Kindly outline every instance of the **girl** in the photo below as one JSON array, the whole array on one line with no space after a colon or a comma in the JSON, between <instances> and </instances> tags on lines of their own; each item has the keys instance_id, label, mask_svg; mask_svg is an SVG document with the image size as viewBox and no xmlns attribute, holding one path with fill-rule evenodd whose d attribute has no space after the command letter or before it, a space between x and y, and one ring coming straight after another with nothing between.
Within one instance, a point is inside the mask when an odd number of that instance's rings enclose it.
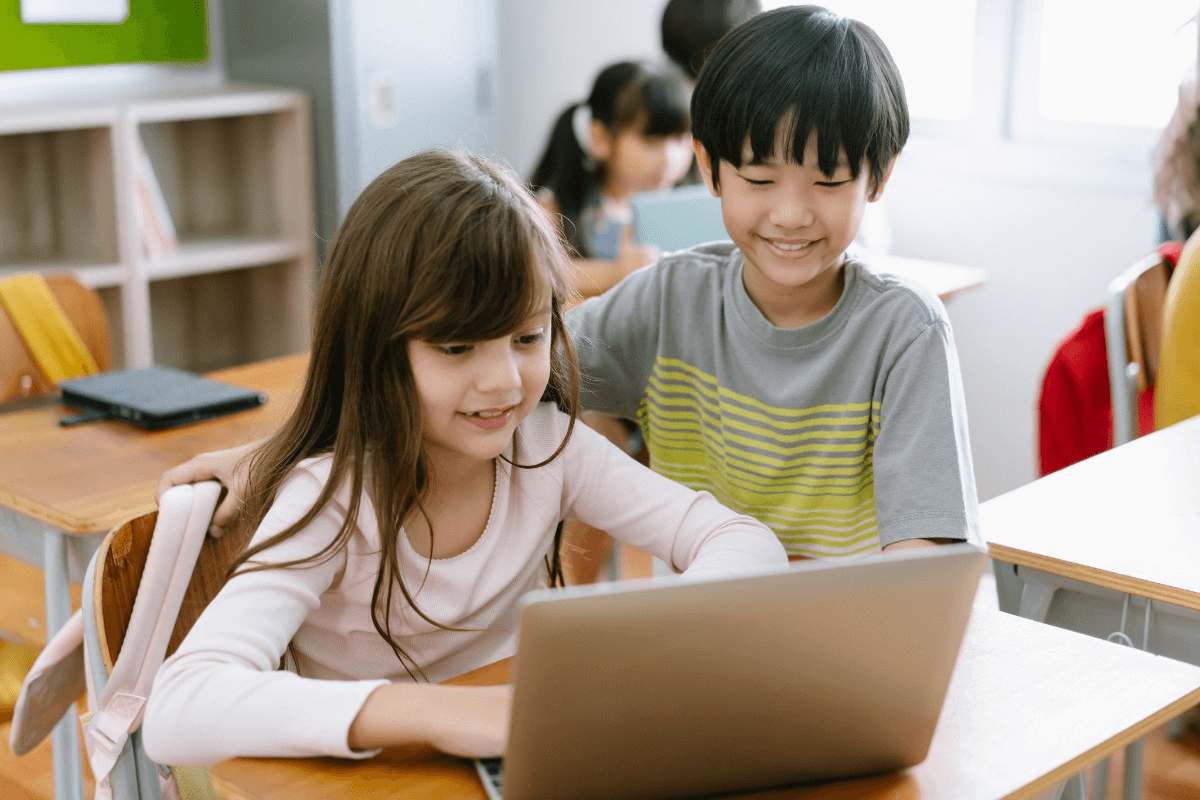
<instances>
[{"instance_id":1,"label":"girl","mask_svg":"<svg viewBox=\"0 0 1200 800\"><path fill-rule=\"evenodd\" d=\"M510 687L457 687L434 683L513 654L518 599L525 591L558 580L558 520L576 515L698 577L786 563L782 548L768 528L644 468L575 420L579 379L574 349L564 327L567 257L550 220L516 178L477 156L433 151L404 160L374 180L352 206L332 243L319 294L309 370L297 407L280 432L258 447L250 465L244 513L257 530L231 578L157 677L143 722L144 749L158 763L205 766L234 756L368 756L385 746L421 741L461 756L498 756L505 747Z\"/></svg>"},{"instance_id":2,"label":"girl","mask_svg":"<svg viewBox=\"0 0 1200 800\"><path fill-rule=\"evenodd\" d=\"M577 258L574 285L585 297L603 292L632 271L657 259L657 249L632 244L630 200L635 193L671 187L685 177L692 163L687 91L681 76L638 62L619 62L600 71L586 102L573 104L559 115L531 181L544 208L563 219L564 232Z\"/></svg>"}]
</instances>

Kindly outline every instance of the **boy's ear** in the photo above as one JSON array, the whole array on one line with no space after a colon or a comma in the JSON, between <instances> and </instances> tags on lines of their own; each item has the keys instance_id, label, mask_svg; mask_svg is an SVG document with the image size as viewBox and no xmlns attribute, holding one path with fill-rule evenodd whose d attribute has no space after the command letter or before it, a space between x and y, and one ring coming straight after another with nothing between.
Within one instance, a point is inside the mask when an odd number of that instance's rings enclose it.
<instances>
[{"instance_id":1,"label":"boy's ear","mask_svg":"<svg viewBox=\"0 0 1200 800\"><path fill-rule=\"evenodd\" d=\"M896 162L896 156L893 156L874 191L867 198L869 202L875 202L881 198L884 189L889 179Z\"/></svg>"},{"instance_id":2,"label":"boy's ear","mask_svg":"<svg viewBox=\"0 0 1200 800\"><path fill-rule=\"evenodd\" d=\"M713 181L712 164L711 158L706 149L699 140L693 138L693 148L695 152L698 166L706 184L709 190L714 196L719 197L719 192L715 186Z\"/></svg>"}]
</instances>

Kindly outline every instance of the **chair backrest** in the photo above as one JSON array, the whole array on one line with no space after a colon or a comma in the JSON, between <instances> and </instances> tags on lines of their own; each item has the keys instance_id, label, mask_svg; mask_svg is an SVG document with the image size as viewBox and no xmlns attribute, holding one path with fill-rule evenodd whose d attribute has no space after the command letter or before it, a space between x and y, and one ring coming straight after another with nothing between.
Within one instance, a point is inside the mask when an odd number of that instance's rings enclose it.
<instances>
[{"instance_id":1,"label":"chair backrest","mask_svg":"<svg viewBox=\"0 0 1200 800\"><path fill-rule=\"evenodd\" d=\"M102 542L95 556L94 595L94 610L101 653L107 670L111 670L120 653L146 563L158 515L156 510L132 520L111 532ZM224 585L228 568L244 549L252 531L232 530L221 538L208 537L202 546L171 635L166 654L170 656L182 641L203 610Z\"/></svg>"},{"instance_id":2,"label":"chair backrest","mask_svg":"<svg viewBox=\"0 0 1200 800\"><path fill-rule=\"evenodd\" d=\"M45 277L46 283L57 302L102 371L109 369L111 364L110 331L103 303L99 295L70 275L63 274ZM54 387L36 363L32 354L6 312L0 306L0 405L20 399L52 393Z\"/></svg>"},{"instance_id":3,"label":"chair backrest","mask_svg":"<svg viewBox=\"0 0 1200 800\"><path fill-rule=\"evenodd\" d=\"M1156 252L1136 263L1111 282L1105 312L1105 336L1107 348L1113 416L1113 446L1129 442L1138 435L1138 394L1156 382L1161 347L1163 312L1171 266L1164 256Z\"/></svg>"}]
</instances>

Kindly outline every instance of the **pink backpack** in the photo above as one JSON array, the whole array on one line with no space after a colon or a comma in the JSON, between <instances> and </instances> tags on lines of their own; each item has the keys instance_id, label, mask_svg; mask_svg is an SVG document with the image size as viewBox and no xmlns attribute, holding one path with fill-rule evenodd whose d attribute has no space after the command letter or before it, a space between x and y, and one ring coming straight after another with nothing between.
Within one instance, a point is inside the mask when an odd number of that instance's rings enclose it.
<instances>
[{"instance_id":1,"label":"pink backpack","mask_svg":"<svg viewBox=\"0 0 1200 800\"><path fill-rule=\"evenodd\" d=\"M26 676L15 707L10 739L11 750L19 757L38 746L86 688L89 711L80 717L84 724L84 740L96 786L95 800L171 800L196 795L195 776L150 762L142 750L138 731L153 679L166 654L168 643L221 490L217 482L175 486L163 495L144 570L119 655L110 675L103 664L96 627L94 574L95 557L89 566L83 584L83 607L51 638Z\"/></svg>"}]
</instances>

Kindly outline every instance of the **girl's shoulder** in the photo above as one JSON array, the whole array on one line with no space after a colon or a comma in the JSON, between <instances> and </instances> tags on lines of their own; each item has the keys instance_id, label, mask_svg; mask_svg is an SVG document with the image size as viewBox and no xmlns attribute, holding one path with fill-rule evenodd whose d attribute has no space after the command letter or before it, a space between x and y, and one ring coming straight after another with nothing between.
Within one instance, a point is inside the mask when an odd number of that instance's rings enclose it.
<instances>
[{"instance_id":1,"label":"girl's shoulder","mask_svg":"<svg viewBox=\"0 0 1200 800\"><path fill-rule=\"evenodd\" d=\"M546 459L557 450L567 432L570 421L569 415L559 409L553 402L544 401L539 403L519 425L521 447L523 451L520 455L521 461L529 463L535 463Z\"/></svg>"}]
</instances>

